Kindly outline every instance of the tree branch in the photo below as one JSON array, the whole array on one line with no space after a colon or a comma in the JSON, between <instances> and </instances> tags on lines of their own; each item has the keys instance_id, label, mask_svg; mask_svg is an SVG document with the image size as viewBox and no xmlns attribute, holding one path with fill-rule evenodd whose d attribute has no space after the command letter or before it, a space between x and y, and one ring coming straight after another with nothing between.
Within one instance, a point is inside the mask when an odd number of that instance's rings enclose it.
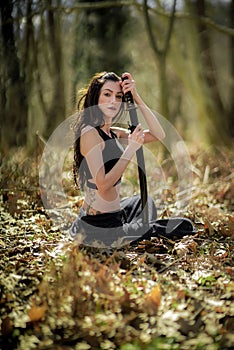
<instances>
[{"instance_id":1,"label":"tree branch","mask_svg":"<svg viewBox=\"0 0 234 350\"><path fill-rule=\"evenodd\" d=\"M172 33L173 26L175 17L176 9L176 1L178 0L174 0L173 7L171 12L169 25L168 30L166 37L164 49L163 51L165 55L167 51L168 51L170 40Z\"/></svg>"},{"instance_id":2,"label":"tree branch","mask_svg":"<svg viewBox=\"0 0 234 350\"><path fill-rule=\"evenodd\" d=\"M174 15L176 19L186 19L196 21L203 23L219 32L232 36L234 36L234 29L218 24L208 17L192 15L188 13L184 12L178 12ZM170 13L163 11L158 8L153 8L148 6L149 10L161 16L167 17L167 18L171 16L171 13ZM141 9L142 5L138 4L134 4L139 8L137 9Z\"/></svg>"},{"instance_id":3,"label":"tree branch","mask_svg":"<svg viewBox=\"0 0 234 350\"><path fill-rule=\"evenodd\" d=\"M151 45L153 49L157 55L161 55L162 53L158 46L155 38L152 31L152 27L150 21L148 10L148 5L147 0L144 0L143 10L144 12L146 24L147 29L149 36L149 40L150 38Z\"/></svg>"},{"instance_id":4,"label":"tree branch","mask_svg":"<svg viewBox=\"0 0 234 350\"><path fill-rule=\"evenodd\" d=\"M52 11L62 11L65 13L69 14L76 11L86 9L97 9L113 7L128 6L133 6L142 12L144 5L139 3L135 0L117 0L115 1L105 1L96 3L88 2L80 3L74 6L70 7L56 6L52 6ZM216 30L220 32L228 35L234 37L234 29L218 24L209 18L208 17L204 17L192 16L191 14L183 12L178 12L174 15L176 19L186 19L199 21ZM169 18L171 17L171 13L163 11L158 8L153 8L149 6L148 7L149 10L161 16ZM40 14L40 11L36 11L32 14L32 18L33 17ZM22 18L15 16L13 20L21 20Z\"/></svg>"}]
</instances>

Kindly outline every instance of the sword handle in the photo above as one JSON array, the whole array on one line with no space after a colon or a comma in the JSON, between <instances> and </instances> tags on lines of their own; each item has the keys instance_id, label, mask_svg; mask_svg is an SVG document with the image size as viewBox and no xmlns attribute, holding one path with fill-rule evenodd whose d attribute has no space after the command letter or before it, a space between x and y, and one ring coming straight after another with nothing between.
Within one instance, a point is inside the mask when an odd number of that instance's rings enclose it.
<instances>
[{"instance_id":1,"label":"sword handle","mask_svg":"<svg viewBox=\"0 0 234 350\"><path fill-rule=\"evenodd\" d=\"M127 102L128 109L130 109L135 108L134 101L132 94L129 90L124 96L125 100L126 104ZM123 76L121 77L122 81L123 81L129 78L125 77L127 76Z\"/></svg>"}]
</instances>

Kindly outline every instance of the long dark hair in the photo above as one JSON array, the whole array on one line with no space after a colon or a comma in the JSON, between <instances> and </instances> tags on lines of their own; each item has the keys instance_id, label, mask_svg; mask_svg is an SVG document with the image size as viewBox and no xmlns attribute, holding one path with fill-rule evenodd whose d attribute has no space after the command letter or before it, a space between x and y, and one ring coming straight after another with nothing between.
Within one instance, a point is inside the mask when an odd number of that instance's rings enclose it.
<instances>
[{"instance_id":1,"label":"long dark hair","mask_svg":"<svg viewBox=\"0 0 234 350\"><path fill-rule=\"evenodd\" d=\"M112 72L102 72L94 75L86 88L79 91L80 99L79 97L77 106L78 112L78 117L74 127L75 137L74 147L74 151L73 174L75 183L77 187L82 189L84 188L85 178L84 167L83 169L82 164L83 156L80 151L80 141L81 131L84 127L88 125L95 127L104 125L104 121L103 114L98 106L98 102L100 94L101 89L105 82L109 80L116 82L121 81L121 79L116 73ZM122 114L123 107L121 107L118 115Z\"/></svg>"}]
</instances>

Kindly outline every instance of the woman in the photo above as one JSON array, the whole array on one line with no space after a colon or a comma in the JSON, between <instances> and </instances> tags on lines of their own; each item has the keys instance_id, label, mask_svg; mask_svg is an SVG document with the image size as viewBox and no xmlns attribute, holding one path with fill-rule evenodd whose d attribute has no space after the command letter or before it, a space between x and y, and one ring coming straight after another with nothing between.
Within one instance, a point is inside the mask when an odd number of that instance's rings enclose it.
<instances>
[{"instance_id":1,"label":"woman","mask_svg":"<svg viewBox=\"0 0 234 350\"><path fill-rule=\"evenodd\" d=\"M101 241L109 245L124 238L130 241L144 234L139 195L120 201L120 190L121 178L127 166L139 148L144 144L163 139L165 134L157 118L145 104L137 91L135 82L129 72L122 75L123 80L113 72L102 72L94 76L78 102L79 117L75 128L74 161L74 178L76 183L85 193L83 204L78 217L74 222L69 232L73 237L82 232L86 237L84 241L89 244L96 240ZM132 133L125 129L114 127L113 124L123 111L124 95L130 91L135 103L141 112L148 127L147 131L143 129L140 123ZM148 204L149 208L149 221L156 220L156 209L151 199Z\"/></svg>"}]
</instances>

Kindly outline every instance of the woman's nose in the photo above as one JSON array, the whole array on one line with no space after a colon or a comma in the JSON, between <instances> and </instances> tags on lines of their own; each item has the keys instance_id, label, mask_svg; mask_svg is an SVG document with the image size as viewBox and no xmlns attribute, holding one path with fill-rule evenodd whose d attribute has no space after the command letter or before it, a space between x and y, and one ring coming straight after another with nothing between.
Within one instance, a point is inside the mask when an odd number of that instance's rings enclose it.
<instances>
[{"instance_id":1,"label":"woman's nose","mask_svg":"<svg viewBox=\"0 0 234 350\"><path fill-rule=\"evenodd\" d=\"M118 99L116 96L112 96L111 98L111 102L114 103L115 103L119 100Z\"/></svg>"}]
</instances>

